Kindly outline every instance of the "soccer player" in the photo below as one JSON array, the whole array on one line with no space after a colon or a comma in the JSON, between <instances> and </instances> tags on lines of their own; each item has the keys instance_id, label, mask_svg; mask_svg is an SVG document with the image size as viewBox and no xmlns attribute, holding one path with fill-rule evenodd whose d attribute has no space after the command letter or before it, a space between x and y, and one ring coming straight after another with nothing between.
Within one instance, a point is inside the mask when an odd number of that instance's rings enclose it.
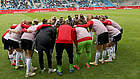
<instances>
[{"instance_id":1,"label":"soccer player","mask_svg":"<svg viewBox=\"0 0 140 79\"><path fill-rule=\"evenodd\" d=\"M64 21L64 19L62 16L56 21L55 28L58 28L61 24L62 26L62 22Z\"/></svg>"},{"instance_id":2,"label":"soccer player","mask_svg":"<svg viewBox=\"0 0 140 79\"><path fill-rule=\"evenodd\" d=\"M121 33L122 35L123 33L123 29L118 23L111 19L108 19L108 16L105 16L105 19L111 21L112 24L111 24L114 28L118 29ZM113 46L115 50L116 53L117 49L118 42L115 42L117 43L113 45L115 46Z\"/></svg>"},{"instance_id":3,"label":"soccer player","mask_svg":"<svg viewBox=\"0 0 140 79\"><path fill-rule=\"evenodd\" d=\"M107 20L101 22L106 26L106 27L109 33L109 37L110 41L107 46L107 50L109 55L109 59L104 61L107 62L111 62L113 57L113 59L115 59L115 55L116 51L115 53L115 47L114 46L116 43L117 42L122 39L120 38L122 37L121 34L121 32L117 29L112 26L111 21ZM109 47L113 46L112 51L112 55L111 52L111 48Z\"/></svg>"},{"instance_id":4,"label":"soccer player","mask_svg":"<svg viewBox=\"0 0 140 79\"><path fill-rule=\"evenodd\" d=\"M98 61L100 57L100 52L102 47L102 58L104 62L104 58L106 54L106 45L109 41L108 36L108 31L104 25L103 26L102 22L96 19L91 15L87 15L87 24L83 25L75 25L78 27L88 27L93 28L91 29L95 32L96 36L96 53L95 62L92 62L89 64L97 66L98 65ZM102 63L104 63L103 61Z\"/></svg>"},{"instance_id":5,"label":"soccer player","mask_svg":"<svg viewBox=\"0 0 140 79\"><path fill-rule=\"evenodd\" d=\"M55 17L54 15L51 19L53 27L54 25L55 27L57 20L56 15Z\"/></svg>"},{"instance_id":6,"label":"soccer player","mask_svg":"<svg viewBox=\"0 0 140 79\"><path fill-rule=\"evenodd\" d=\"M71 16L69 15L67 19L65 20L68 24L69 25L73 27L74 25L74 21L73 21Z\"/></svg>"},{"instance_id":7,"label":"soccer player","mask_svg":"<svg viewBox=\"0 0 140 79\"><path fill-rule=\"evenodd\" d=\"M44 50L47 56L48 62L48 70L49 68L48 73L51 73L56 71L56 69L53 69L52 66L52 55L55 42L56 36L56 31L54 27L52 27L51 23L48 23L46 19L43 19L43 24L39 26L38 27L37 29L40 31L38 33L36 37L36 46L39 56L39 62L42 73L43 72L47 69L44 67L44 66L43 54ZM40 30L39 29L39 27L40 27L45 27L41 29Z\"/></svg>"},{"instance_id":8,"label":"soccer player","mask_svg":"<svg viewBox=\"0 0 140 79\"><path fill-rule=\"evenodd\" d=\"M16 64L15 69L19 69L19 68L23 67L23 65L19 65L19 57L21 54L22 56L21 55L23 63L25 66L25 57L23 51L20 46L20 41L21 39L20 38L22 34L22 28L26 28L30 27L31 26L27 26L25 27L24 24L26 24L26 20L23 20L25 21L20 24L18 24L16 28L9 31L11 32L9 39L10 48L14 50L15 48L16 52Z\"/></svg>"},{"instance_id":9,"label":"soccer player","mask_svg":"<svg viewBox=\"0 0 140 79\"><path fill-rule=\"evenodd\" d=\"M30 27L26 29L25 28L21 30L23 31L21 32L24 32L21 37L21 48L25 51L26 59L26 67L27 65L26 73L25 77L28 77L33 76L37 73L33 73L33 71L37 70L37 67L33 67L32 64L33 49L33 44L35 37L34 39L36 32L36 30L38 26L37 23L38 25L38 21L36 20L34 20L35 25L32 25L32 21L29 21L27 22L29 26L30 24ZM31 73L30 70L32 71Z\"/></svg>"},{"instance_id":10,"label":"soccer player","mask_svg":"<svg viewBox=\"0 0 140 79\"><path fill-rule=\"evenodd\" d=\"M105 15L106 18L104 19L111 21L112 24L111 24L114 28L118 29L121 33L123 33L123 29L118 23L111 19L110 19L106 16Z\"/></svg>"},{"instance_id":11,"label":"soccer player","mask_svg":"<svg viewBox=\"0 0 140 79\"><path fill-rule=\"evenodd\" d=\"M79 63L80 65L80 56L84 51L85 48L86 52L87 60L86 67L89 68L90 68L91 53L92 43L92 39L91 35L86 28L82 27L77 27L74 29L76 33L75 32L76 36L75 34L76 38L76 43L78 42L78 44L76 44L76 48L77 46L76 60L76 62L77 60L76 65L72 66L76 69L79 70L80 68ZM82 22L78 24L84 24Z\"/></svg>"},{"instance_id":12,"label":"soccer player","mask_svg":"<svg viewBox=\"0 0 140 79\"><path fill-rule=\"evenodd\" d=\"M61 26L59 27L58 28L57 32L56 47L56 56L57 66L58 70L57 71L58 75L62 75L62 58L63 50L66 49L69 59L69 64L70 62L69 68L69 72L72 73L74 71L73 66L73 43L74 35L73 37L74 33L73 35L74 32L72 27L65 23L67 22L63 21Z\"/></svg>"},{"instance_id":13,"label":"soccer player","mask_svg":"<svg viewBox=\"0 0 140 79\"><path fill-rule=\"evenodd\" d=\"M10 48L9 39L10 35L9 31L10 32L9 28L3 35L2 37L2 41L4 45L4 49L7 50L8 50L8 58L10 59L11 63L11 65L14 65L13 56L13 52L14 50ZM14 29L18 26L16 25L12 24L14 25L10 27L10 29Z\"/></svg>"},{"instance_id":14,"label":"soccer player","mask_svg":"<svg viewBox=\"0 0 140 79\"><path fill-rule=\"evenodd\" d=\"M82 24L86 24L87 22L86 21L86 17L82 14L80 14L79 19L81 23L82 21Z\"/></svg>"}]
</instances>

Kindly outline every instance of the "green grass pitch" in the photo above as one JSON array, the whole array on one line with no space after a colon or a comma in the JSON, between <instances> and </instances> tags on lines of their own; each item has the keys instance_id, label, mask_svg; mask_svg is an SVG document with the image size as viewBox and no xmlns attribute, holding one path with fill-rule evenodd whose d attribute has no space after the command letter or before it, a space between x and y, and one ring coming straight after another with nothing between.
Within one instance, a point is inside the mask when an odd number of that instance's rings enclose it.
<instances>
[{"instance_id":1,"label":"green grass pitch","mask_svg":"<svg viewBox=\"0 0 140 79\"><path fill-rule=\"evenodd\" d=\"M73 16L76 14L81 14L81 13L85 15L89 14L98 15L108 15L109 17L117 22L123 27L124 31L123 37L121 41L119 43L117 54L117 59L110 63L106 63L103 65L101 64L97 67L92 66L90 69L86 69L84 66L86 61L85 53L82 54L81 59L81 67L80 71L75 71L74 73L70 74L68 70L69 68L68 62L68 58L66 53L64 50L63 57L63 76L56 75L58 74L56 73L48 74L47 71L43 73L40 73L40 69L36 71L37 75L33 77L29 78L30 79L140 79L140 9L135 9L137 10L107 10L79 11L58 12L35 13L19 14L6 14L0 15L0 37L2 37L2 35L10 25L19 23L24 19L28 19L32 20L36 18L40 20L44 18L48 19L53 16L58 16L56 17L64 16L65 18L69 15ZM12 66L10 66L10 63L8 59L7 58L7 51L4 51L2 42L0 40L0 79L27 79L23 76L25 76L25 68L18 70L14 70ZM38 55L35 53L34 52L33 61L33 65L39 67L38 59ZM54 49L53 56L53 67L56 68L55 51ZM94 61L95 53L95 46L93 47L92 56L92 61ZM47 61L45 58L45 64L47 64L46 61Z\"/></svg>"}]
</instances>

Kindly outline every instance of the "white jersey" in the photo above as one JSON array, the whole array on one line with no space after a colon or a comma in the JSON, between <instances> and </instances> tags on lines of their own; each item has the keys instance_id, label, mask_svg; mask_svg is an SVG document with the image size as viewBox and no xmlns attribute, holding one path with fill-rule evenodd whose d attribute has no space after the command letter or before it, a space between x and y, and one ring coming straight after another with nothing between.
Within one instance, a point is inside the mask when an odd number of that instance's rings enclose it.
<instances>
[{"instance_id":1,"label":"white jersey","mask_svg":"<svg viewBox=\"0 0 140 79\"><path fill-rule=\"evenodd\" d=\"M28 33L29 32L24 32L21 38L21 39L25 39L29 40L34 41L35 33L36 35L36 30L38 26L39 25L35 25L30 27L26 30L32 30L34 32Z\"/></svg>"},{"instance_id":2,"label":"white jersey","mask_svg":"<svg viewBox=\"0 0 140 79\"><path fill-rule=\"evenodd\" d=\"M6 33L6 34L3 38L7 39L8 40L10 36L10 33Z\"/></svg>"},{"instance_id":3,"label":"white jersey","mask_svg":"<svg viewBox=\"0 0 140 79\"><path fill-rule=\"evenodd\" d=\"M11 33L9 39L12 40L16 41L20 41L20 38L22 34L22 28L20 24L14 29L19 32L18 34L13 32Z\"/></svg>"},{"instance_id":4,"label":"white jersey","mask_svg":"<svg viewBox=\"0 0 140 79\"><path fill-rule=\"evenodd\" d=\"M107 25L106 27L108 31L109 35L110 38L116 36L121 33L119 30L110 25Z\"/></svg>"},{"instance_id":5,"label":"white jersey","mask_svg":"<svg viewBox=\"0 0 140 79\"><path fill-rule=\"evenodd\" d=\"M111 21L113 27L119 29L117 30L121 30L122 29L120 25L116 22L110 19L106 19L110 21Z\"/></svg>"},{"instance_id":6,"label":"white jersey","mask_svg":"<svg viewBox=\"0 0 140 79\"><path fill-rule=\"evenodd\" d=\"M98 35L99 35L105 32L109 32L108 31L101 21L100 21L96 19L92 19L92 20L94 24L92 26L93 30L97 36Z\"/></svg>"}]
</instances>

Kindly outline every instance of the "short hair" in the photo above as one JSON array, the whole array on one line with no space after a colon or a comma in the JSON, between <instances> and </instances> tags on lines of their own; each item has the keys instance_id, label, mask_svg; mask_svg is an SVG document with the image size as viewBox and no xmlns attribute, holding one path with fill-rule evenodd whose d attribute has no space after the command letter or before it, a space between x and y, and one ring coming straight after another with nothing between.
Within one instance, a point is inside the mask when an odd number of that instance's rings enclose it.
<instances>
[{"instance_id":1,"label":"short hair","mask_svg":"<svg viewBox=\"0 0 140 79\"><path fill-rule=\"evenodd\" d=\"M44 19L42 20L43 24L46 24L48 22L46 21L48 20Z\"/></svg>"},{"instance_id":2,"label":"short hair","mask_svg":"<svg viewBox=\"0 0 140 79\"><path fill-rule=\"evenodd\" d=\"M105 18L108 19L108 16L105 15Z\"/></svg>"},{"instance_id":3,"label":"short hair","mask_svg":"<svg viewBox=\"0 0 140 79\"><path fill-rule=\"evenodd\" d=\"M32 21L30 20L26 20L26 24L28 25L32 25Z\"/></svg>"},{"instance_id":4,"label":"short hair","mask_svg":"<svg viewBox=\"0 0 140 79\"><path fill-rule=\"evenodd\" d=\"M49 24L53 23L52 22L52 20L50 19L46 22Z\"/></svg>"}]
</instances>

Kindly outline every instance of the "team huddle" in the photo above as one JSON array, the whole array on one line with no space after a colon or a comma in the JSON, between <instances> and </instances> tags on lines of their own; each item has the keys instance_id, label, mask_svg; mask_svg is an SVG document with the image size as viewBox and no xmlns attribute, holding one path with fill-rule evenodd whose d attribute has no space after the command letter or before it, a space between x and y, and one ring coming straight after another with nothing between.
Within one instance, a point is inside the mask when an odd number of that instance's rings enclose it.
<instances>
[{"instance_id":1,"label":"team huddle","mask_svg":"<svg viewBox=\"0 0 140 79\"><path fill-rule=\"evenodd\" d=\"M54 15L50 20L44 19L40 22L36 19L32 20L34 21L28 20L23 20L22 22L18 24L14 24L11 26L9 28L3 35L2 37L2 41L4 45L4 49L9 51L8 52L8 57L11 63L11 65L14 65L16 70L17 69L22 68L26 66L26 72L25 77L28 77L33 76L37 73L34 72L37 70L37 67L33 67L32 62L32 58L34 51L38 53L39 61L41 72L43 72L47 69L44 66L43 53L46 53L48 62L48 73L57 72L59 76L63 74L62 66L62 62L63 50L65 49L68 55L69 61L69 72L71 73L75 71L73 70L80 70L80 55L84 52L86 52L86 57L87 61L85 65L87 67L85 68L90 68L91 65L98 66L99 61L103 64L106 62L111 62L116 58L117 44L118 41L121 40L123 30L118 23L110 19L108 19L108 16L102 15L98 15L94 16L90 14L86 15L88 16L86 17L82 14L79 15L75 15L73 18L69 15L65 21L63 17L61 17L58 19ZM56 59L57 69L53 68L52 65L52 54L54 50L53 50L55 45L56 53ZM94 43L96 44L96 50L95 61L91 61L91 56L92 48ZM74 44L76 48L76 54L74 54L74 49ZM75 65L74 63L74 55L76 58ZM20 61L20 57L23 63L21 65ZM102 54L101 60L100 58L100 54ZM94 39L94 36L96 36L96 39Z\"/></svg>"}]
</instances>

